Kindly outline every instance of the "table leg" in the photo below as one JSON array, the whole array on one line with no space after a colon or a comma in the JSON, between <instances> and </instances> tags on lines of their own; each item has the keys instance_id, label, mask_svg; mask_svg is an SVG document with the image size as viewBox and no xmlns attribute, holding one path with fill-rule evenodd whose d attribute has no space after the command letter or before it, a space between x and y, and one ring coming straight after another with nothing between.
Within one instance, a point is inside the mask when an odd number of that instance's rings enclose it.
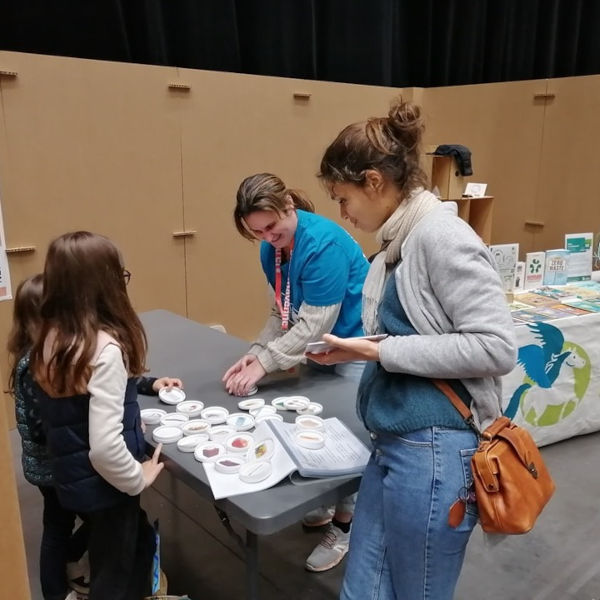
<instances>
[{"instance_id":1,"label":"table leg","mask_svg":"<svg viewBox=\"0 0 600 600\"><path fill-rule=\"evenodd\" d=\"M254 533L250 531L246 531L246 564L247 600L259 600L258 589L258 581L259 577L258 566L258 536Z\"/></svg>"}]
</instances>

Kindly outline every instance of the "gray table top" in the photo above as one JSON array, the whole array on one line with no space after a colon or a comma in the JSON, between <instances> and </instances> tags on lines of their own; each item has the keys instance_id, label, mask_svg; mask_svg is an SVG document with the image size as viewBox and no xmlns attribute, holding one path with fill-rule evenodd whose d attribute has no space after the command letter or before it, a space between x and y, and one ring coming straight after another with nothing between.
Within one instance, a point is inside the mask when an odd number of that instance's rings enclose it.
<instances>
[{"instance_id":1,"label":"gray table top","mask_svg":"<svg viewBox=\"0 0 600 600\"><path fill-rule=\"evenodd\" d=\"M188 399L201 400L206 406L215 405L224 406L232 412L237 411L238 398L230 396L224 389L221 378L226 369L248 349L248 343L165 310L156 310L140 314L148 337L149 350L148 363L151 375L178 377L182 379ZM250 531L257 534L271 534L300 520L306 512L322 504L329 504L357 490L359 478L305 479L302 485L294 484L288 479L267 490L216 501L217 506ZM257 396L269 401L280 395L304 395L324 406L323 417L337 416L366 443L368 436L355 411L357 384L334 374L301 368L294 376L271 376L260 382ZM181 453L174 444L165 444L162 454L166 466L173 474L206 498L213 498L202 464L195 460L192 453ZM169 411L175 410L159 402L156 397L139 396L140 408L160 407ZM156 446L150 435L154 427L147 427L146 440L151 447ZM282 411L284 418L291 422L297 414L290 411Z\"/></svg>"}]
</instances>

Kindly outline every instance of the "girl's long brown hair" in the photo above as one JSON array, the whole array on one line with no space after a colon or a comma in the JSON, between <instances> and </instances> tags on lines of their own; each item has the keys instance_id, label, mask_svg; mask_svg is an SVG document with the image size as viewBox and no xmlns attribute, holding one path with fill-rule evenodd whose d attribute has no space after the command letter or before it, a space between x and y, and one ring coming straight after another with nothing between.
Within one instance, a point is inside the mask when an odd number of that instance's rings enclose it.
<instances>
[{"instance_id":1,"label":"girl's long brown hair","mask_svg":"<svg viewBox=\"0 0 600 600\"><path fill-rule=\"evenodd\" d=\"M96 349L98 331L103 330L113 336L120 344L130 375L139 375L145 371L147 343L143 327L132 306L127 293L120 253L116 246L106 237L85 231L79 231L61 235L49 245L44 270L44 289L40 312L43 322L39 336L31 351L31 367L33 375L46 391L54 395L66 395L85 392L91 372L90 362ZM44 342L50 333L55 336L49 359L44 362Z\"/></svg>"},{"instance_id":2,"label":"girl's long brown hair","mask_svg":"<svg viewBox=\"0 0 600 600\"><path fill-rule=\"evenodd\" d=\"M13 390L15 382L16 368L20 360L32 347L39 331L40 321L40 308L43 286L43 274L37 274L22 281L16 289L13 306L13 323L8 339L7 347L10 357L9 389Z\"/></svg>"},{"instance_id":3,"label":"girl's long brown hair","mask_svg":"<svg viewBox=\"0 0 600 600\"><path fill-rule=\"evenodd\" d=\"M273 211L281 216L288 209L288 196L292 201L295 208L314 213L314 205L301 190L287 188L282 180L274 174L266 173L260 173L245 178L239 186L236 197L236 206L234 210L234 222L239 233L248 240L255 241L256 237L247 227L244 220L249 214L259 211Z\"/></svg>"}]
</instances>

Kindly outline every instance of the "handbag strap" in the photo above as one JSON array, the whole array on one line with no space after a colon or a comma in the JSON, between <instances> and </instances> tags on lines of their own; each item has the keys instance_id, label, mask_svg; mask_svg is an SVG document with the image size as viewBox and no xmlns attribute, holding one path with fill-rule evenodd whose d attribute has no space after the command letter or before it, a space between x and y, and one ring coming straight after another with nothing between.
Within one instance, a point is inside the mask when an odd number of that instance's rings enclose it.
<instances>
[{"instance_id":1,"label":"handbag strap","mask_svg":"<svg viewBox=\"0 0 600 600\"><path fill-rule=\"evenodd\" d=\"M436 379L431 380L437 388L446 396L463 418L464 422L475 431L478 436L482 435L475 424L474 417L471 411L464 403L461 399L447 382L447 381Z\"/></svg>"}]
</instances>

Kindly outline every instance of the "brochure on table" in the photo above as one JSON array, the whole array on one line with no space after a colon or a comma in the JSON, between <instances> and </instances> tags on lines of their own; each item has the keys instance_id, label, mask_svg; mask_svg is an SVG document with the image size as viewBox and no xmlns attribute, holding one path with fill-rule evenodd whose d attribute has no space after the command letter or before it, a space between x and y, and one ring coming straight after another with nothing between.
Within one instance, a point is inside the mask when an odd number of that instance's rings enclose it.
<instances>
[{"instance_id":1,"label":"brochure on table","mask_svg":"<svg viewBox=\"0 0 600 600\"><path fill-rule=\"evenodd\" d=\"M589 280L591 276L593 259L593 252L592 248L593 238L593 233L565 234L565 248L569 251L568 270L568 282L585 280Z\"/></svg>"},{"instance_id":2,"label":"brochure on table","mask_svg":"<svg viewBox=\"0 0 600 600\"><path fill-rule=\"evenodd\" d=\"M509 244L496 244L488 246L494 259L496 266L501 278L505 293L512 293L514 289L514 283L516 267L518 261L519 247L519 243L513 243Z\"/></svg>"},{"instance_id":3,"label":"brochure on table","mask_svg":"<svg viewBox=\"0 0 600 600\"><path fill-rule=\"evenodd\" d=\"M256 446L263 440L271 438L274 443L274 450L271 458L272 472L270 476L258 483L246 483L240 480L237 474L224 474L215 470L214 464L209 462L203 463L208 480L215 499L219 499L268 489L296 471L305 477L325 477L358 474L362 473L368 461L370 453L366 446L338 419L334 417L324 420L326 437L325 447L317 450L300 448L293 440L296 425L273 420L260 423L255 430L253 435Z\"/></svg>"},{"instance_id":4,"label":"brochure on table","mask_svg":"<svg viewBox=\"0 0 600 600\"><path fill-rule=\"evenodd\" d=\"M545 252L531 252L526 254L525 267L525 276L524 289L527 290L541 286L543 284L543 280L545 268Z\"/></svg>"},{"instance_id":5,"label":"brochure on table","mask_svg":"<svg viewBox=\"0 0 600 600\"><path fill-rule=\"evenodd\" d=\"M516 294L514 300L509 306L515 324L519 324L553 320L600 312L600 283L592 281L578 281L578 282L560 286L545 286Z\"/></svg>"}]
</instances>

